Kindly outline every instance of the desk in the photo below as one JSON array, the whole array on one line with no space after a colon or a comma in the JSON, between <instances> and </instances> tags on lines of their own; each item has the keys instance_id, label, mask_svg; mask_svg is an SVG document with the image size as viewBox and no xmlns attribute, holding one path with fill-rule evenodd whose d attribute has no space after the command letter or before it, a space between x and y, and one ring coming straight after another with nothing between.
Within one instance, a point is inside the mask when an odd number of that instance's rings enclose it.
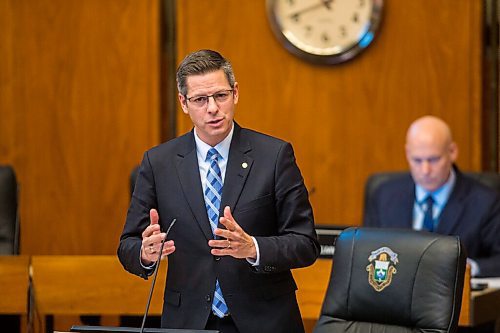
<instances>
[{"instance_id":1,"label":"desk","mask_svg":"<svg viewBox=\"0 0 500 333\"><path fill-rule=\"evenodd\" d=\"M80 314L125 315L143 315L152 280L144 280L125 271L115 256L33 256L31 263L36 311L41 315L71 315ZM297 295L298 303L304 320L314 321L318 319L330 277L332 261L328 259L319 259L312 266L293 270L293 275L299 288ZM491 289L471 292L467 282L464 291L459 326L473 326L499 318L500 298L500 290ZM149 314L161 315L167 263L163 260L156 285ZM26 297L16 304L16 311L26 311ZM24 288L16 292L26 295L27 283L25 278ZM18 276L15 269L8 267L13 276ZM0 281L0 288L8 285ZM10 287L17 284L9 282ZM14 303L7 302L12 308ZM27 258L25 258L25 267L27 267ZM0 311L3 303L0 299ZM8 292L14 292L7 287ZM470 277L465 277L468 282Z\"/></svg>"},{"instance_id":2,"label":"desk","mask_svg":"<svg viewBox=\"0 0 500 333\"><path fill-rule=\"evenodd\" d=\"M27 313L28 299L29 274L29 256L0 256L0 313L5 314L19 314L26 315Z\"/></svg>"},{"instance_id":3,"label":"desk","mask_svg":"<svg viewBox=\"0 0 500 333\"><path fill-rule=\"evenodd\" d=\"M303 320L317 320L320 314L322 305L329 282L332 266L332 260L328 259L318 259L314 264L308 267L291 270L298 286L297 299Z\"/></svg>"},{"instance_id":4,"label":"desk","mask_svg":"<svg viewBox=\"0 0 500 333\"><path fill-rule=\"evenodd\" d=\"M460 317L459 326L475 326L500 319L500 289L489 288L481 291L472 291L470 294L469 310L465 315L462 310Z\"/></svg>"},{"instance_id":5,"label":"desk","mask_svg":"<svg viewBox=\"0 0 500 333\"><path fill-rule=\"evenodd\" d=\"M32 256L32 276L36 311L42 315L60 315L89 314L114 315L118 314L129 315L143 315L148 297L152 279L146 280L126 272L115 256L101 256ZM149 313L154 314L161 314L167 262L163 261L158 275Z\"/></svg>"}]
</instances>

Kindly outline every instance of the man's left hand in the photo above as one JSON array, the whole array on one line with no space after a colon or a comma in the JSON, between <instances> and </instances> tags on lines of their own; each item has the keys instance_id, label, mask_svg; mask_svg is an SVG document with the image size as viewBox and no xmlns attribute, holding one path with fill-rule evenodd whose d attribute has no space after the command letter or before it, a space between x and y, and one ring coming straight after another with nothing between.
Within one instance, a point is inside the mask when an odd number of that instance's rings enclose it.
<instances>
[{"instance_id":1,"label":"man's left hand","mask_svg":"<svg viewBox=\"0 0 500 333\"><path fill-rule=\"evenodd\" d=\"M208 245L212 248L211 253L212 255L221 256L229 255L235 258L246 259L246 258L255 260L257 256L255 245L250 235L249 235L240 227L231 214L230 208L227 205L224 209L224 216L219 218L220 223L227 229L216 228L214 234L224 239L209 240Z\"/></svg>"}]
</instances>

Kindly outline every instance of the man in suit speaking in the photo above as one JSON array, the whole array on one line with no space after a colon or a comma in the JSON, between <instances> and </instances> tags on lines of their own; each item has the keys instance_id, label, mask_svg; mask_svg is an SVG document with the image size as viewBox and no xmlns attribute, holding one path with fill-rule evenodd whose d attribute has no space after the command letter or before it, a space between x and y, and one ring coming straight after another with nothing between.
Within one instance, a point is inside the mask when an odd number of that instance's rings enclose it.
<instances>
[{"instance_id":1,"label":"man in suit speaking","mask_svg":"<svg viewBox=\"0 0 500 333\"><path fill-rule=\"evenodd\" d=\"M500 194L461 173L454 163L458 155L458 147L452 139L451 131L446 123L437 117L426 116L416 120L408 129L406 141L406 156L411 172L381 184L365 205L364 226L411 228L418 230L427 230L449 235L458 235L466 248L471 266L471 275L476 276L500 276Z\"/></svg>"},{"instance_id":2,"label":"man in suit speaking","mask_svg":"<svg viewBox=\"0 0 500 333\"><path fill-rule=\"evenodd\" d=\"M188 133L151 149L144 154L118 250L118 257L127 271L145 278L151 274L160 249L160 244L171 221L177 219L165 243L162 256L168 256L168 268L161 327L170 328L217 329L224 333L304 332L295 294L296 287L290 269L311 265L319 255L319 247L314 229L313 214L304 182L295 160L293 149L289 143L239 126L233 119L239 96L239 89L230 63L216 51L202 50L188 55L179 66L177 73L178 96L183 112L190 116L195 128Z\"/></svg>"}]
</instances>

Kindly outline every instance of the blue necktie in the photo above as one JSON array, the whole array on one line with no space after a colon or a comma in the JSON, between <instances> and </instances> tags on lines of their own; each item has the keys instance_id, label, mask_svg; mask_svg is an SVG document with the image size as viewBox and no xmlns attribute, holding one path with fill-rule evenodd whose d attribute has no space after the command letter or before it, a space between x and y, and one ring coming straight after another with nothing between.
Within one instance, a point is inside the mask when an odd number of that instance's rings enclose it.
<instances>
[{"instance_id":1,"label":"blue necktie","mask_svg":"<svg viewBox=\"0 0 500 333\"><path fill-rule=\"evenodd\" d=\"M426 230L433 232L434 228L433 207L434 199L433 201L432 195L428 195L428 196L425 200L426 208L425 206L424 214L423 229Z\"/></svg>"},{"instance_id":2,"label":"blue necktie","mask_svg":"<svg viewBox=\"0 0 500 333\"><path fill-rule=\"evenodd\" d=\"M204 194L206 208L212 231L213 233L217 227L218 223L223 183L221 173L218 162L220 155L215 148L211 148L207 154L206 161L210 161L210 165L208 171L206 179L206 188ZM223 318L228 312L228 308L223 296L218 279L217 278L215 288L214 297L212 305L212 310L218 317Z\"/></svg>"}]
</instances>

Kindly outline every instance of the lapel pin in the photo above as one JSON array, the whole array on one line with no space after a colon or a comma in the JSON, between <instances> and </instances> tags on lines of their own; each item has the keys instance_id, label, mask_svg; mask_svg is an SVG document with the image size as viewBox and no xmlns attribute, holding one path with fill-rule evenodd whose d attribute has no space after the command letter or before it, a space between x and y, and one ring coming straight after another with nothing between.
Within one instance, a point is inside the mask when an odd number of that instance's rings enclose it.
<instances>
[{"instance_id":1,"label":"lapel pin","mask_svg":"<svg viewBox=\"0 0 500 333\"><path fill-rule=\"evenodd\" d=\"M244 162L241 164L242 168L246 169L248 166L249 165L245 162Z\"/></svg>"}]
</instances>

